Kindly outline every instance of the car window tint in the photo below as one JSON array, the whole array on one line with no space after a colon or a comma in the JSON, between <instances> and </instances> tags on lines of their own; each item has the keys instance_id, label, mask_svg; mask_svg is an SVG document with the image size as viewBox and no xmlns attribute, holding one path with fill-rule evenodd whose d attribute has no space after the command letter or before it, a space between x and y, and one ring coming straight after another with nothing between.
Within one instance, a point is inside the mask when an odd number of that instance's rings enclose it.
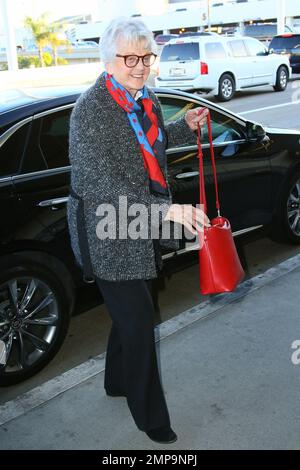
<instances>
[{"instance_id":1,"label":"car window tint","mask_svg":"<svg viewBox=\"0 0 300 470\"><path fill-rule=\"evenodd\" d=\"M235 120L214 110L211 110L211 119L213 142L216 143L221 143L231 141L239 140L244 138L244 135L238 124ZM170 97L160 97L160 98L165 125L182 117L188 110L199 106L199 104L185 100L178 99ZM182 147L196 144L196 132L193 137L191 133L191 140L179 146ZM207 125L202 130L202 143L208 143Z\"/></svg>"},{"instance_id":2,"label":"car window tint","mask_svg":"<svg viewBox=\"0 0 300 470\"><path fill-rule=\"evenodd\" d=\"M167 45L163 47L162 53L160 58L160 62L166 62L184 60L198 60L200 56L199 53L199 43L192 43L173 44Z\"/></svg>"},{"instance_id":3,"label":"car window tint","mask_svg":"<svg viewBox=\"0 0 300 470\"><path fill-rule=\"evenodd\" d=\"M218 42L214 43L207 43L205 46L206 58L209 59L222 59L226 58L226 53L224 48L222 44Z\"/></svg>"},{"instance_id":4,"label":"car window tint","mask_svg":"<svg viewBox=\"0 0 300 470\"><path fill-rule=\"evenodd\" d=\"M243 40L237 40L235 41L231 41L229 42L229 46L233 56L236 57L246 57L248 54Z\"/></svg>"},{"instance_id":5,"label":"car window tint","mask_svg":"<svg viewBox=\"0 0 300 470\"><path fill-rule=\"evenodd\" d=\"M28 132L30 125L28 122L12 134L0 148L0 177L10 176L18 173L21 161L25 147L26 147Z\"/></svg>"},{"instance_id":6,"label":"car window tint","mask_svg":"<svg viewBox=\"0 0 300 470\"><path fill-rule=\"evenodd\" d=\"M163 97L159 98L161 102L164 121L165 125L184 116L187 111L196 107L195 103L185 100L176 99L174 98Z\"/></svg>"},{"instance_id":7,"label":"car window tint","mask_svg":"<svg viewBox=\"0 0 300 470\"><path fill-rule=\"evenodd\" d=\"M249 39L245 41L248 49L251 56L261 56L265 55L266 49L266 48L263 44L258 41Z\"/></svg>"},{"instance_id":8,"label":"car window tint","mask_svg":"<svg viewBox=\"0 0 300 470\"><path fill-rule=\"evenodd\" d=\"M40 149L39 143L39 139L41 120L36 118L32 123L26 151L23 156L21 166L21 170L20 168L22 174L30 173L40 171L47 169L47 166Z\"/></svg>"},{"instance_id":9,"label":"car window tint","mask_svg":"<svg viewBox=\"0 0 300 470\"><path fill-rule=\"evenodd\" d=\"M275 49L273 50L280 49L287 49L300 48L300 35L296 36L278 37L273 38L271 42L269 47Z\"/></svg>"},{"instance_id":10,"label":"car window tint","mask_svg":"<svg viewBox=\"0 0 300 470\"><path fill-rule=\"evenodd\" d=\"M47 164L48 168L57 168L67 166L69 165L68 152L69 119L70 119L71 108L70 108L50 114L41 118L42 120L40 134L40 147Z\"/></svg>"}]
</instances>

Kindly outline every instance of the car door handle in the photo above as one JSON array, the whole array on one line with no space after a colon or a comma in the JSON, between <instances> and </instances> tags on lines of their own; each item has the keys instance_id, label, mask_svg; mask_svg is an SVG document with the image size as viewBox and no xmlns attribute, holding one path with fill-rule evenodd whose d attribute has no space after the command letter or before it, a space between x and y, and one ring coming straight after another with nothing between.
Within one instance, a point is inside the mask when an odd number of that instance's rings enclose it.
<instances>
[{"instance_id":1,"label":"car door handle","mask_svg":"<svg viewBox=\"0 0 300 470\"><path fill-rule=\"evenodd\" d=\"M48 200L40 201L37 205L40 207L51 207L53 211L54 210L57 210L59 205L66 204L69 198L67 197L60 197L62 198L57 198Z\"/></svg>"},{"instance_id":2,"label":"car door handle","mask_svg":"<svg viewBox=\"0 0 300 470\"><path fill-rule=\"evenodd\" d=\"M186 172L180 173L176 175L175 176L176 179L181 179L190 178L196 176L200 175L199 174L199 171L189 171L191 172Z\"/></svg>"}]
</instances>

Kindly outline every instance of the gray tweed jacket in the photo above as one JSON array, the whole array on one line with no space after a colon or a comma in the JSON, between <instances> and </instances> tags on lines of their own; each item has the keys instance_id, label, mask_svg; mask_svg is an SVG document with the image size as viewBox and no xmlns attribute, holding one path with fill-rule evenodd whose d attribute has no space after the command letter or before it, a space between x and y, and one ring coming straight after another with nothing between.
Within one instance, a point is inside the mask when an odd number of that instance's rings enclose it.
<instances>
[{"instance_id":1,"label":"gray tweed jacket","mask_svg":"<svg viewBox=\"0 0 300 470\"><path fill-rule=\"evenodd\" d=\"M102 73L93 85L79 97L71 114L69 140L69 154L71 166L71 191L67 206L67 217L72 249L77 262L84 272L84 278L97 278L114 281L155 278L162 266L159 244L177 249L178 240L166 240L158 242L151 239L126 239L118 238L118 229L116 239L101 239L97 236L96 228L101 218L95 213L99 204L108 203L115 207L118 221L118 210L119 196L127 196L129 205L135 203L143 203L148 209L152 203L165 204L158 223L161 224L172 202L170 190L167 198L156 196L150 192L148 180L139 146L126 114L112 98L106 88L104 76ZM154 93L149 89L149 93L156 106L161 127L165 130L164 142L170 146L179 145L194 138L194 133L190 130L183 117L164 127L160 104ZM163 156L158 163L167 179L166 156ZM128 225L131 220L128 215Z\"/></svg>"}]
</instances>

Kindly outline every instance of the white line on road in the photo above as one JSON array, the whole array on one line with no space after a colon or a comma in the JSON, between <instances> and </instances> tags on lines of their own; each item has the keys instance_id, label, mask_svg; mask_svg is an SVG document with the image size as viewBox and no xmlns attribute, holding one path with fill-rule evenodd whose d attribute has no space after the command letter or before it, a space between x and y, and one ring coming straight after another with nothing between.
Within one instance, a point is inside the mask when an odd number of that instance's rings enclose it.
<instances>
[{"instance_id":1,"label":"white line on road","mask_svg":"<svg viewBox=\"0 0 300 470\"><path fill-rule=\"evenodd\" d=\"M282 107L298 104L300 103L300 100L298 100L296 101L290 102L282 104L271 106L260 108L255 109L242 112L237 113L241 115L252 113L253 113L266 110Z\"/></svg>"}]
</instances>

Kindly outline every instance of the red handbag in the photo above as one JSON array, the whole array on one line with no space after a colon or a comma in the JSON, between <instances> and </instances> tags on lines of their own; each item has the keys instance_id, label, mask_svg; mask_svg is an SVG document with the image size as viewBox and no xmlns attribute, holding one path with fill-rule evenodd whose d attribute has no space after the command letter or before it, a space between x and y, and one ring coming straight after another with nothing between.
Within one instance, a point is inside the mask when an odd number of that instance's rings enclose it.
<instances>
[{"instance_id":1,"label":"red handbag","mask_svg":"<svg viewBox=\"0 0 300 470\"><path fill-rule=\"evenodd\" d=\"M245 275L238 256L233 238L230 223L228 219L220 215L220 209L216 169L212 138L211 121L209 112L207 118L207 124L210 147L211 158L213 170L216 202L216 207L218 216L210 221L211 227L204 227L204 232L199 237L202 241L199 251L200 291L203 294L214 294L233 291ZM203 156L200 137L200 127L198 123L198 138L199 178L200 204L207 215L207 209L205 183L203 164Z\"/></svg>"}]
</instances>

